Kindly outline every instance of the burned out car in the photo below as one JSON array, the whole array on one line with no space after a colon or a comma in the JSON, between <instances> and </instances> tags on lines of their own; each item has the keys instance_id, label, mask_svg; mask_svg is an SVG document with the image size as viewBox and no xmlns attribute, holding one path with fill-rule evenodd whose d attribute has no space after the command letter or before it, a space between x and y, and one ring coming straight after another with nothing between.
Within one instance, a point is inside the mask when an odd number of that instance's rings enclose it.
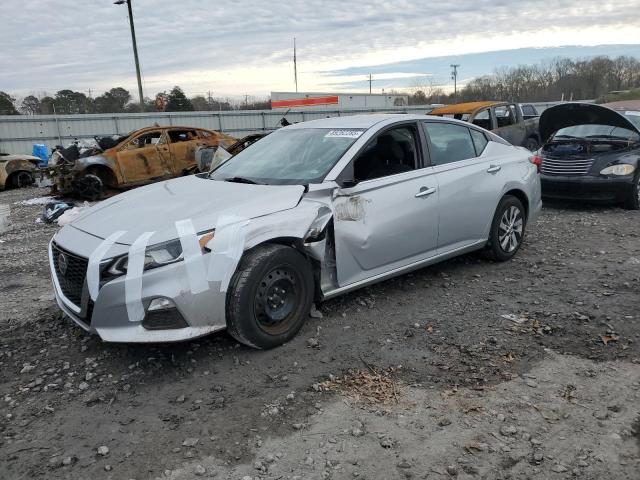
<instances>
[{"instance_id":1,"label":"burned out car","mask_svg":"<svg viewBox=\"0 0 640 480\"><path fill-rule=\"evenodd\" d=\"M633 210L640 209L640 101L633 104L617 102L611 106L579 103L560 104L549 108L542 113L540 120L540 131L545 143L538 153L541 172L542 193L545 198L615 202Z\"/></svg>"},{"instance_id":2,"label":"burned out car","mask_svg":"<svg viewBox=\"0 0 640 480\"><path fill-rule=\"evenodd\" d=\"M352 116L317 120L281 128L244 149L211 172L165 181L126 192L95 205L60 230L49 244L49 260L58 306L81 327L111 342L160 342L186 340L226 328L238 341L257 348L270 348L292 339L308 316L311 304L469 251L482 250L500 262L511 259L522 245L526 226L541 210L539 175L527 151L468 123L434 117L389 114Z\"/></svg>"},{"instance_id":3,"label":"burned out car","mask_svg":"<svg viewBox=\"0 0 640 480\"><path fill-rule=\"evenodd\" d=\"M135 131L126 136L119 136L96 138L97 145L81 153L75 145L59 151L58 158L49 170L54 180L54 189L61 194L76 194L84 198L94 200L102 197L108 188L117 189L129 188L183 175L197 171L195 148L205 146L231 146L237 139L225 134L200 128L173 127L150 127Z\"/></svg>"},{"instance_id":4,"label":"burned out car","mask_svg":"<svg viewBox=\"0 0 640 480\"><path fill-rule=\"evenodd\" d=\"M466 121L474 124L492 132L508 141L512 144L522 146L533 152L540 146L537 112L534 106L529 104L524 105L513 103L490 101L481 101L456 104L436 108L428 114Z\"/></svg>"},{"instance_id":5,"label":"burned out car","mask_svg":"<svg viewBox=\"0 0 640 480\"><path fill-rule=\"evenodd\" d=\"M35 181L35 172L41 161L40 158L30 155L16 154L0 153L0 190L26 187L32 185Z\"/></svg>"}]
</instances>

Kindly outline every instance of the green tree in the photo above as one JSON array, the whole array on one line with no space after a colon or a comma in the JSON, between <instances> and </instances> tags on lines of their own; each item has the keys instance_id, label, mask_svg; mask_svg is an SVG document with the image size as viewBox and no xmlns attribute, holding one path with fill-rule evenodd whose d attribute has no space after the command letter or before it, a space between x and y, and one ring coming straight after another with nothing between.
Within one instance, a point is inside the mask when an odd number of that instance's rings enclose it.
<instances>
[{"instance_id":1,"label":"green tree","mask_svg":"<svg viewBox=\"0 0 640 480\"><path fill-rule=\"evenodd\" d=\"M36 115L41 113L41 104L39 99L33 95L29 95L23 99L20 106L20 110L23 114L30 115Z\"/></svg>"},{"instance_id":2,"label":"green tree","mask_svg":"<svg viewBox=\"0 0 640 480\"><path fill-rule=\"evenodd\" d=\"M211 105L210 107L209 103L205 97L201 95L197 95L199 96L192 97L190 101L195 111L207 111L211 110Z\"/></svg>"},{"instance_id":3,"label":"green tree","mask_svg":"<svg viewBox=\"0 0 640 480\"><path fill-rule=\"evenodd\" d=\"M46 96L40 99L40 113L43 114L47 114L49 115L55 113L54 111L55 99L50 96Z\"/></svg>"},{"instance_id":4,"label":"green tree","mask_svg":"<svg viewBox=\"0 0 640 480\"><path fill-rule=\"evenodd\" d=\"M91 101L85 94L67 89L56 92L55 103L56 113L61 114L80 114L89 113L91 110Z\"/></svg>"},{"instance_id":5,"label":"green tree","mask_svg":"<svg viewBox=\"0 0 640 480\"><path fill-rule=\"evenodd\" d=\"M96 113L120 113L125 111L125 107L131 98L130 93L125 89L121 87L116 87L95 98L93 102L93 106Z\"/></svg>"},{"instance_id":6,"label":"green tree","mask_svg":"<svg viewBox=\"0 0 640 480\"><path fill-rule=\"evenodd\" d=\"M174 86L167 96L167 100L168 99L165 111L169 112L186 111L192 111L194 110L193 106L190 101L186 96L183 91L179 86Z\"/></svg>"},{"instance_id":7,"label":"green tree","mask_svg":"<svg viewBox=\"0 0 640 480\"><path fill-rule=\"evenodd\" d=\"M16 109L14 103L15 99L8 94L0 90L0 115L19 115L19 113Z\"/></svg>"}]
</instances>

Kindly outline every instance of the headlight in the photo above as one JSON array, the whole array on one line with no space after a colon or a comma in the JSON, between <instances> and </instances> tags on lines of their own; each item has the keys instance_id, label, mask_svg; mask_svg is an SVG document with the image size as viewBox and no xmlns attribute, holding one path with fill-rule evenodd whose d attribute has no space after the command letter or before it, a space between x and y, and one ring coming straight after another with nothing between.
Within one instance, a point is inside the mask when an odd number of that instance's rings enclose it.
<instances>
[{"instance_id":1,"label":"headlight","mask_svg":"<svg viewBox=\"0 0 640 480\"><path fill-rule=\"evenodd\" d=\"M632 174L635 170L635 166L628 164L618 164L612 165L607 167L600 171L600 175L627 175Z\"/></svg>"},{"instance_id":2,"label":"headlight","mask_svg":"<svg viewBox=\"0 0 640 480\"><path fill-rule=\"evenodd\" d=\"M183 257L182 246L179 239L169 241L147 247L145 251L144 271L182 261ZM110 276L119 276L127 273L128 261L128 255L124 255L113 260L108 267L107 271ZM199 243L203 253L211 251L206 246L209 241L214 237L214 231L198 234Z\"/></svg>"}]
</instances>

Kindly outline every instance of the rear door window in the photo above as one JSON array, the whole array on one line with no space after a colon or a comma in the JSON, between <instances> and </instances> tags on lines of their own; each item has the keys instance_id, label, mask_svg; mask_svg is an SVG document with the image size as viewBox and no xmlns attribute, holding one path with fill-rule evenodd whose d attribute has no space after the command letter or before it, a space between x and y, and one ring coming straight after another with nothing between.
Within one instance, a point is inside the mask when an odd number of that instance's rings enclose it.
<instances>
[{"instance_id":1,"label":"rear door window","mask_svg":"<svg viewBox=\"0 0 640 480\"><path fill-rule=\"evenodd\" d=\"M507 127L516 123L515 113L510 106L499 106L495 108L495 112L497 123L497 128Z\"/></svg>"},{"instance_id":2,"label":"rear door window","mask_svg":"<svg viewBox=\"0 0 640 480\"><path fill-rule=\"evenodd\" d=\"M436 166L472 158L477 156L474 144L469 129L463 126L450 123L440 122L424 122L425 131L430 141L430 154L432 165Z\"/></svg>"}]
</instances>

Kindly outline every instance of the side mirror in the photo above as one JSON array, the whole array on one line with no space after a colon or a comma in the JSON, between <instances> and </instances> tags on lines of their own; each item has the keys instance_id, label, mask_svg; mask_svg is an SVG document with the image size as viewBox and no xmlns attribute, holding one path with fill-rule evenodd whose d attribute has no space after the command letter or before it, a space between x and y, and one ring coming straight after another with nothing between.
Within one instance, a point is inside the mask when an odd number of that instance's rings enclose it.
<instances>
[{"instance_id":1,"label":"side mirror","mask_svg":"<svg viewBox=\"0 0 640 480\"><path fill-rule=\"evenodd\" d=\"M359 182L352 178L350 179L340 180L336 183L342 188L351 188L356 186Z\"/></svg>"}]
</instances>

